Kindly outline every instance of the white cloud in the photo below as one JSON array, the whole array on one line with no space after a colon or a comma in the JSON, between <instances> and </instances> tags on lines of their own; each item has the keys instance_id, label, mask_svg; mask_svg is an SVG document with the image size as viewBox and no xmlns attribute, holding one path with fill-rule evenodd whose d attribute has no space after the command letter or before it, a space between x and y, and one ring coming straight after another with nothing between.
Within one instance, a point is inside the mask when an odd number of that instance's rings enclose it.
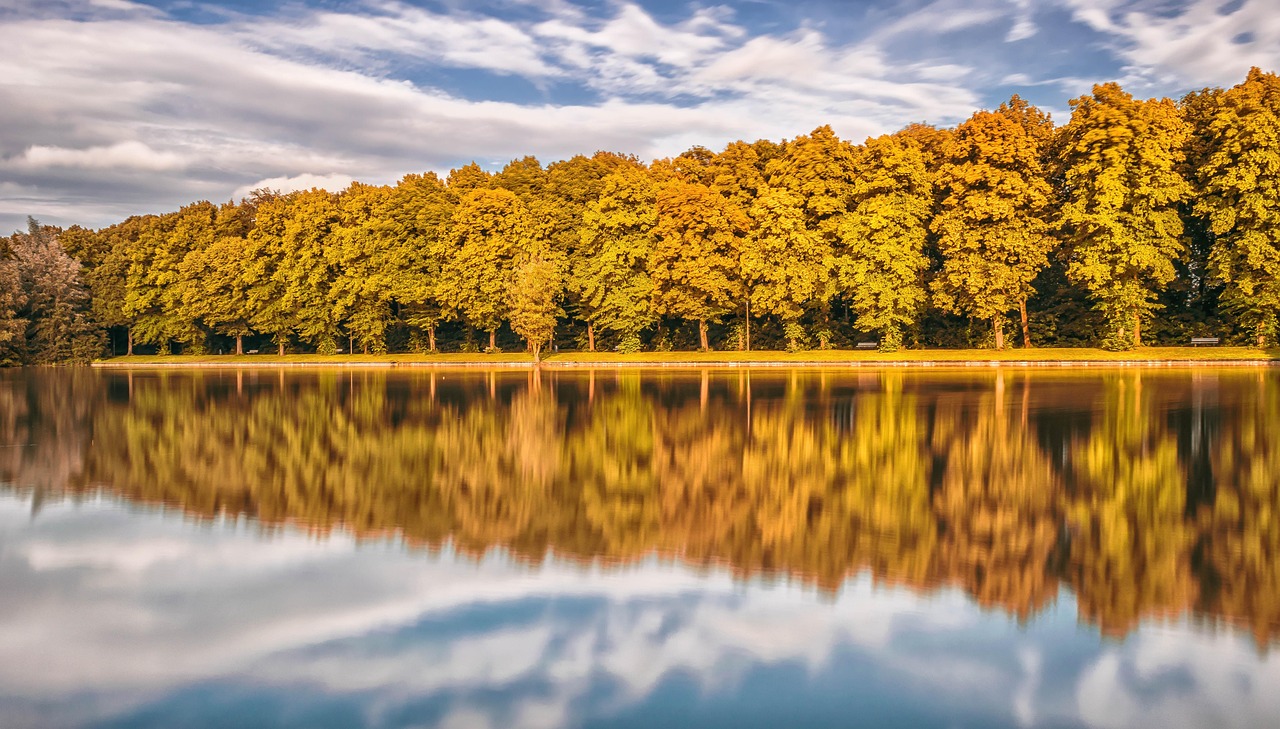
<instances>
[{"instance_id":1,"label":"white cloud","mask_svg":"<svg viewBox=\"0 0 1280 729\"><path fill-rule=\"evenodd\" d=\"M650 157L672 155L694 143L716 148L735 139L794 137L824 123L856 141L918 120L954 124L985 103L993 86L1057 83L1073 95L1089 87L1059 68L1051 81L1031 68L1002 65L992 43L1036 37L1054 58L1049 29L1034 25L1047 6L1027 0L933 0L875 16L845 33L829 22L796 19L794 25L763 32L722 7L694 8L684 18L661 19L636 2L616 2L591 11L563 0L551 4L519 0L520 12L496 18L469 4L447 3L445 10L429 11L398 0L372 0L317 9L292 4L252 18L227 11L216 24L184 24L154 8L121 1L52 0L6 5L6 52L0 59L0 174L24 195L0 195L0 224L17 225L29 211L54 218L51 222L105 224L138 212L158 212L197 199L226 199L270 180L305 186L314 177L390 183L409 171L445 170L470 160L502 160L533 153L545 161L605 148ZM1129 66L1128 76L1145 89L1236 82L1249 63L1274 64L1280 27L1263 0L1251 0L1229 16L1198 0L1172 15L1120 0L1058 0L1083 25L1102 35ZM512 102L482 83L472 83L463 97L451 73L457 70L522 79L537 101ZM1254 34L1247 44L1230 42L1245 29Z\"/></svg>"},{"instance_id":2,"label":"white cloud","mask_svg":"<svg viewBox=\"0 0 1280 729\"><path fill-rule=\"evenodd\" d=\"M1124 84L1135 88L1178 89L1183 91L1204 85L1232 85L1242 81L1250 65L1273 70L1280 55L1280 16L1272 0L1245 0L1234 12L1224 13L1225 0L1190 0L1176 9L1164 4L1154 5L1133 0L1063 0L1077 20L1109 36L1116 52L1129 63ZM1234 39L1247 33L1248 42L1237 43Z\"/></svg>"},{"instance_id":3,"label":"white cloud","mask_svg":"<svg viewBox=\"0 0 1280 729\"><path fill-rule=\"evenodd\" d=\"M336 192L343 190L356 180L351 175L337 174L322 174L304 173L299 175L267 178L236 189L232 194L233 198L245 197L255 190L265 188L285 192L318 188Z\"/></svg>"},{"instance_id":4,"label":"white cloud","mask_svg":"<svg viewBox=\"0 0 1280 729\"><path fill-rule=\"evenodd\" d=\"M183 169L188 163L181 155L171 151L158 151L139 141L125 141L109 145L75 149L53 146L33 145L5 165L26 170L37 170L54 167L76 168L89 170L102 169L123 169L153 171L171 171Z\"/></svg>"}]
</instances>

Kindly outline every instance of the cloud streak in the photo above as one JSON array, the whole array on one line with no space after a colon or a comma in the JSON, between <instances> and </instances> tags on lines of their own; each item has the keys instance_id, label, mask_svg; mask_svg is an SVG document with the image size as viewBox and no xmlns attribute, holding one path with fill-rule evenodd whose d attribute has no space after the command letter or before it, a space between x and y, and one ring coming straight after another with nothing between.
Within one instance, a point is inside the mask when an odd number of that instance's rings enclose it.
<instances>
[{"instance_id":1,"label":"cloud streak","mask_svg":"<svg viewBox=\"0 0 1280 729\"><path fill-rule=\"evenodd\" d=\"M1239 79L1250 62L1266 63L1280 53L1280 31L1260 0L1249 0L1227 15L1198 0L1169 15L1113 0L1060 0L1044 4L1015 0L935 0L862 13L863 23L835 23L839 14L820 3L704 8L662 13L632 1L591 8L571 3L508 3L501 15L473 3L434 11L393 0L316 7L290 5L255 15L227 13L199 25L160 10L123 1L59 0L47 3L0 3L8 41L0 63L0 227L20 226L28 213L55 223L108 224L134 213L167 211L196 199L224 200L268 181L357 179L388 184L407 172L446 170L474 159L489 167L529 153L548 161L607 148L649 158L676 154L694 143L716 148L734 139L789 138L825 123L855 142L918 120L950 125L1018 90L1062 107L1054 93L1065 78L1080 85L1060 54L1084 54L1077 38L1058 48L1041 16L1056 8L1111 59L1115 72L1154 92ZM1025 48L1032 37L1044 49L1027 64Z\"/></svg>"}]
</instances>

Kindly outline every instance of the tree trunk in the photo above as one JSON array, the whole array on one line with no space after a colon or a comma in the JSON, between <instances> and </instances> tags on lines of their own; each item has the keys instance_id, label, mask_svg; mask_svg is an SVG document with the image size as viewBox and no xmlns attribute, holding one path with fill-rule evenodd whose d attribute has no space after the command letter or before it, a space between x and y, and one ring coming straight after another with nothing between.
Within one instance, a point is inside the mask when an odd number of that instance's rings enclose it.
<instances>
[{"instance_id":1,"label":"tree trunk","mask_svg":"<svg viewBox=\"0 0 1280 729\"><path fill-rule=\"evenodd\" d=\"M530 346L535 364L539 363L540 361L541 344L530 341Z\"/></svg>"},{"instance_id":2,"label":"tree trunk","mask_svg":"<svg viewBox=\"0 0 1280 729\"><path fill-rule=\"evenodd\" d=\"M133 355L133 337L132 330L131 326L127 326L127 355Z\"/></svg>"},{"instance_id":3,"label":"tree trunk","mask_svg":"<svg viewBox=\"0 0 1280 729\"><path fill-rule=\"evenodd\" d=\"M278 355L282 357L285 355L285 339L282 335L281 337L277 339L278 351Z\"/></svg>"},{"instance_id":4,"label":"tree trunk","mask_svg":"<svg viewBox=\"0 0 1280 729\"><path fill-rule=\"evenodd\" d=\"M489 331L489 351L492 352L496 350L496 329Z\"/></svg>"},{"instance_id":5,"label":"tree trunk","mask_svg":"<svg viewBox=\"0 0 1280 729\"><path fill-rule=\"evenodd\" d=\"M430 351L434 353L436 351L435 332L435 326L433 325L428 326L429 345Z\"/></svg>"},{"instance_id":6,"label":"tree trunk","mask_svg":"<svg viewBox=\"0 0 1280 729\"><path fill-rule=\"evenodd\" d=\"M746 302L745 333L746 347L746 351L751 351L751 326L750 303L749 295Z\"/></svg>"},{"instance_id":7,"label":"tree trunk","mask_svg":"<svg viewBox=\"0 0 1280 729\"><path fill-rule=\"evenodd\" d=\"M1019 300L1020 313L1024 348L1032 348L1032 344L1030 339L1028 317L1025 297Z\"/></svg>"},{"instance_id":8,"label":"tree trunk","mask_svg":"<svg viewBox=\"0 0 1280 729\"><path fill-rule=\"evenodd\" d=\"M1258 348L1264 348L1266 345L1266 337L1264 332L1259 331L1256 336L1256 343Z\"/></svg>"},{"instance_id":9,"label":"tree trunk","mask_svg":"<svg viewBox=\"0 0 1280 729\"><path fill-rule=\"evenodd\" d=\"M349 355L354 353L354 342L353 338L350 334L348 340L348 345L347 352Z\"/></svg>"},{"instance_id":10,"label":"tree trunk","mask_svg":"<svg viewBox=\"0 0 1280 729\"><path fill-rule=\"evenodd\" d=\"M1135 313L1135 324L1133 332L1133 346L1136 348L1141 346L1141 315L1140 312Z\"/></svg>"},{"instance_id":11,"label":"tree trunk","mask_svg":"<svg viewBox=\"0 0 1280 729\"><path fill-rule=\"evenodd\" d=\"M235 351L236 355L243 355L243 336L238 334L236 336L236 346Z\"/></svg>"},{"instance_id":12,"label":"tree trunk","mask_svg":"<svg viewBox=\"0 0 1280 729\"><path fill-rule=\"evenodd\" d=\"M997 315L993 317L993 328L995 335L995 346L996 350L1004 350L1003 315Z\"/></svg>"},{"instance_id":13,"label":"tree trunk","mask_svg":"<svg viewBox=\"0 0 1280 729\"><path fill-rule=\"evenodd\" d=\"M590 353L596 351L595 343L594 330L593 325L589 322L587 325L587 329L589 348Z\"/></svg>"},{"instance_id":14,"label":"tree trunk","mask_svg":"<svg viewBox=\"0 0 1280 729\"><path fill-rule=\"evenodd\" d=\"M708 351L709 347L706 324L705 320L700 319L698 321L700 341L702 351Z\"/></svg>"}]
</instances>

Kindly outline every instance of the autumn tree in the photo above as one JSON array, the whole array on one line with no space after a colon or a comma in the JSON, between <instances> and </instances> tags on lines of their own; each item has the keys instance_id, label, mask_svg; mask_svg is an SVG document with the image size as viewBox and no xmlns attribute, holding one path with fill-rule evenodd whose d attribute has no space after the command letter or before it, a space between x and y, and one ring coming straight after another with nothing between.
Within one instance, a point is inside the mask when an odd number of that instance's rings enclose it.
<instances>
[{"instance_id":1,"label":"autumn tree","mask_svg":"<svg viewBox=\"0 0 1280 729\"><path fill-rule=\"evenodd\" d=\"M26 321L18 315L20 310L25 307L26 297L21 284L21 276L18 264L6 242L0 240L0 365L16 365L21 363Z\"/></svg>"},{"instance_id":2,"label":"autumn tree","mask_svg":"<svg viewBox=\"0 0 1280 729\"><path fill-rule=\"evenodd\" d=\"M247 303L250 313L250 328L260 333L270 335L277 346L278 355L283 356L288 341L297 323L297 317L293 309L288 306L284 294L286 286L286 238L293 206L298 193L287 195L265 194L256 206L254 227L246 237L246 256L242 273L245 282Z\"/></svg>"},{"instance_id":3,"label":"autumn tree","mask_svg":"<svg viewBox=\"0 0 1280 729\"><path fill-rule=\"evenodd\" d=\"M256 203L246 199L240 206L230 203L220 206L215 221L215 237L208 246L190 251L181 264L183 279L189 281L194 294L190 306L191 313L214 332L235 338L235 354L243 354L243 338L252 332L250 324L253 314L248 292L250 281L245 272L252 269L252 257L256 252L246 237L253 227L253 216L256 210Z\"/></svg>"},{"instance_id":4,"label":"autumn tree","mask_svg":"<svg viewBox=\"0 0 1280 729\"><path fill-rule=\"evenodd\" d=\"M932 225L944 263L933 285L941 308L992 322L996 349L1003 349L1006 314L1016 308L1024 312L1033 279L1046 264L1054 242L1045 218L1050 190L1040 163L1040 148L1022 125L1002 113L979 111L957 129L946 148L946 162L940 171L939 183L945 192L940 211Z\"/></svg>"},{"instance_id":5,"label":"autumn tree","mask_svg":"<svg viewBox=\"0 0 1280 729\"><path fill-rule=\"evenodd\" d=\"M472 326L489 333L489 350L496 350L496 332L508 314L508 289L517 266L532 248L533 237L527 209L515 194L505 189L480 189L468 193L460 202L453 215L450 235L452 254L445 263L443 279L448 287L442 294L447 306Z\"/></svg>"},{"instance_id":6,"label":"autumn tree","mask_svg":"<svg viewBox=\"0 0 1280 729\"><path fill-rule=\"evenodd\" d=\"M81 266L58 243L59 230L29 218L28 232L15 234L0 246L0 280L13 288L0 296L0 360L33 364L88 361L98 356L103 348L100 333L90 318L89 294L80 277Z\"/></svg>"},{"instance_id":7,"label":"autumn tree","mask_svg":"<svg viewBox=\"0 0 1280 729\"><path fill-rule=\"evenodd\" d=\"M820 235L806 226L800 200L787 190L780 188L766 188L759 193L749 212L752 223L749 233L742 243L741 272L747 286L749 300L757 314L778 316L784 326L784 333L792 350L800 347L799 336L802 332L798 322L808 305L820 299L831 269L830 247L823 244Z\"/></svg>"},{"instance_id":8,"label":"autumn tree","mask_svg":"<svg viewBox=\"0 0 1280 729\"><path fill-rule=\"evenodd\" d=\"M147 220L136 241L129 249L130 258L122 313L135 322L133 329L136 341L158 345L161 352L167 352L171 341L178 341L197 351L202 348L205 334L200 328L196 314L191 308L198 294L189 275L184 275L182 263L188 252L207 248L213 242L217 208L206 200L183 207L179 211Z\"/></svg>"},{"instance_id":9,"label":"autumn tree","mask_svg":"<svg viewBox=\"0 0 1280 729\"><path fill-rule=\"evenodd\" d=\"M560 274L555 265L536 254L517 268L509 299L511 328L518 335L525 338L536 362L540 360L543 347L551 342L560 310L557 298L562 289Z\"/></svg>"},{"instance_id":10,"label":"autumn tree","mask_svg":"<svg viewBox=\"0 0 1280 729\"><path fill-rule=\"evenodd\" d=\"M700 346L704 350L710 349L706 325L733 311L742 292L738 259L742 239L751 224L740 209L703 185L675 182L664 186L658 193L656 205L657 221L654 230L656 241L650 264L654 285L654 304L658 314L698 321Z\"/></svg>"},{"instance_id":11,"label":"autumn tree","mask_svg":"<svg viewBox=\"0 0 1280 729\"><path fill-rule=\"evenodd\" d=\"M656 188L645 170L636 168L616 172L603 180L603 187L597 199L587 205L584 212L572 284L577 293L579 314L588 322L589 349L595 350L595 327L620 335L622 350L639 351L641 332L655 323L658 318L653 308L653 282L648 265L654 248L653 231L657 221Z\"/></svg>"},{"instance_id":12,"label":"autumn tree","mask_svg":"<svg viewBox=\"0 0 1280 729\"><path fill-rule=\"evenodd\" d=\"M1192 192L1179 170L1189 132L1175 105L1168 99L1138 101L1114 83L1095 85L1092 94L1072 100L1073 114L1063 131L1062 156L1062 195L1059 224L1068 249L1070 279L1088 289L1112 328L1107 340L1117 346L1140 346L1143 321L1156 307L1156 292L1175 278L1174 261L1185 249L1180 237L1184 229L1176 207Z\"/></svg>"},{"instance_id":13,"label":"autumn tree","mask_svg":"<svg viewBox=\"0 0 1280 729\"><path fill-rule=\"evenodd\" d=\"M766 178L769 186L787 189L801 201L807 227L818 234L824 247L834 249L840 238L840 227L848 211L851 200L855 163L854 147L836 136L830 126L821 126L808 135L795 138L766 165ZM829 288L820 292L814 303L822 312L819 336L821 346L826 346L827 309L834 291ZM823 259L834 254L824 250Z\"/></svg>"},{"instance_id":14,"label":"autumn tree","mask_svg":"<svg viewBox=\"0 0 1280 729\"><path fill-rule=\"evenodd\" d=\"M326 251L333 268L332 298L335 318L345 324L350 337L360 344L365 352L384 353L386 349L385 331L392 322L392 299L397 290L396 281L410 274L400 268L399 248L387 209L392 195L391 188L353 183L338 196L339 222L333 229Z\"/></svg>"},{"instance_id":15,"label":"autumn tree","mask_svg":"<svg viewBox=\"0 0 1280 729\"><path fill-rule=\"evenodd\" d=\"M337 195L322 189L313 189L290 196L283 225L280 249L282 256L273 274L280 296L280 309L292 318L293 330L302 338L313 344L321 354L336 353L341 322L333 295L334 282L338 274L335 258L331 249L333 232L340 225L341 215Z\"/></svg>"},{"instance_id":16,"label":"autumn tree","mask_svg":"<svg viewBox=\"0 0 1280 729\"><path fill-rule=\"evenodd\" d=\"M856 316L859 329L881 332L880 348L892 352L902 345L904 329L914 323L926 300L925 273L929 265L926 246L934 196L933 177L928 168L926 155L920 144L909 136L898 134L869 139L859 151L857 170L850 192L851 212L840 221L836 261L839 287Z\"/></svg>"},{"instance_id":17,"label":"autumn tree","mask_svg":"<svg viewBox=\"0 0 1280 729\"><path fill-rule=\"evenodd\" d=\"M386 265L392 269L389 273L392 299L399 305L401 319L411 326L427 332L427 351L436 352L436 328L445 315L441 296L446 285L441 276L450 245L449 236L452 215L457 201L455 196L434 173L429 173L406 175L394 188L386 206L387 226L384 232L388 237Z\"/></svg>"},{"instance_id":18,"label":"autumn tree","mask_svg":"<svg viewBox=\"0 0 1280 729\"><path fill-rule=\"evenodd\" d=\"M1215 239L1208 259L1212 274L1227 285L1222 300L1250 332L1259 347L1276 340L1280 293L1280 191L1280 77L1253 67L1244 82L1221 94L1208 126L1209 150L1197 173L1203 194L1196 203L1196 211L1208 217Z\"/></svg>"}]
</instances>

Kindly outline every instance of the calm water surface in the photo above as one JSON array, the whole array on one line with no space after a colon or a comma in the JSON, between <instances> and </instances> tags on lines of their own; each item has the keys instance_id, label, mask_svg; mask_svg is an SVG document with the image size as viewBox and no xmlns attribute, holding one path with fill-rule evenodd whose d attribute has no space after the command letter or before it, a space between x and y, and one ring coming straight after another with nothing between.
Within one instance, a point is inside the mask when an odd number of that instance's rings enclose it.
<instances>
[{"instance_id":1,"label":"calm water surface","mask_svg":"<svg viewBox=\"0 0 1280 729\"><path fill-rule=\"evenodd\" d=\"M6 727L829 727L1267 727L1280 720L1280 369L1219 370L735 371L456 372L227 370L194 372L34 370L0 371L0 726Z\"/></svg>"}]
</instances>

